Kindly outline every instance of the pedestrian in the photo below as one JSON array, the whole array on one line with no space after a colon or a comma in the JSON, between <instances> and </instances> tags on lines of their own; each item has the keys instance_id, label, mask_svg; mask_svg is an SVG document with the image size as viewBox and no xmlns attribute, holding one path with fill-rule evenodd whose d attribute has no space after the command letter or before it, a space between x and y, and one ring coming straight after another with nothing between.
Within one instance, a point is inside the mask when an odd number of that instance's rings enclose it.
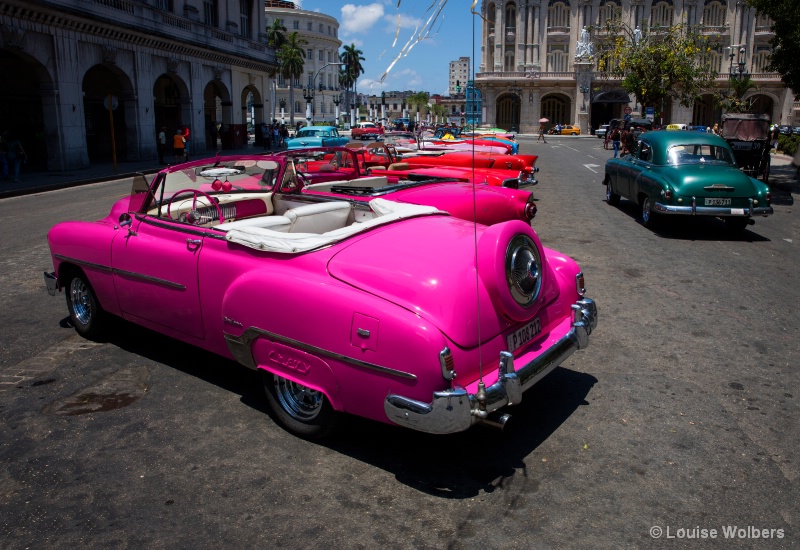
<instances>
[{"instance_id":1,"label":"pedestrian","mask_svg":"<svg viewBox=\"0 0 800 550\"><path fill-rule=\"evenodd\" d=\"M288 128L284 123L280 127L276 124L273 129L273 140L275 148L281 148L284 146L285 140L288 136Z\"/></svg>"},{"instance_id":2,"label":"pedestrian","mask_svg":"<svg viewBox=\"0 0 800 550\"><path fill-rule=\"evenodd\" d=\"M7 144L4 138L4 136L0 136L0 180L4 181L9 179L8 169L7 148Z\"/></svg>"},{"instance_id":3,"label":"pedestrian","mask_svg":"<svg viewBox=\"0 0 800 550\"><path fill-rule=\"evenodd\" d=\"M184 139L184 161L188 161L190 152L190 131L188 127L185 127L183 131L182 135Z\"/></svg>"},{"instance_id":4,"label":"pedestrian","mask_svg":"<svg viewBox=\"0 0 800 550\"><path fill-rule=\"evenodd\" d=\"M720 135L720 132L718 123L715 123L712 128L712 130L711 130L714 135Z\"/></svg>"},{"instance_id":5,"label":"pedestrian","mask_svg":"<svg viewBox=\"0 0 800 550\"><path fill-rule=\"evenodd\" d=\"M185 140L182 133L180 129L177 129L173 137L173 153L175 162L178 163L184 159L185 155Z\"/></svg>"},{"instance_id":6,"label":"pedestrian","mask_svg":"<svg viewBox=\"0 0 800 550\"><path fill-rule=\"evenodd\" d=\"M158 135L157 140L157 146L159 161L160 164L165 164L164 157L164 153L166 149L167 140L166 133L166 127L162 127Z\"/></svg>"},{"instance_id":7,"label":"pedestrian","mask_svg":"<svg viewBox=\"0 0 800 550\"><path fill-rule=\"evenodd\" d=\"M611 133L610 139L611 139L613 146L614 154L614 158L617 158L619 153L621 137L620 131L618 127L614 127Z\"/></svg>"},{"instance_id":8,"label":"pedestrian","mask_svg":"<svg viewBox=\"0 0 800 550\"><path fill-rule=\"evenodd\" d=\"M546 143L545 132L545 127L543 123L541 123L539 127L538 137L537 138L537 142L541 139L546 145L547 141Z\"/></svg>"},{"instance_id":9,"label":"pedestrian","mask_svg":"<svg viewBox=\"0 0 800 550\"><path fill-rule=\"evenodd\" d=\"M14 134L8 131L4 134L3 139L6 144L6 150L7 162L13 175L13 182L20 182L19 175L20 165L27 162L27 155L21 143Z\"/></svg>"},{"instance_id":10,"label":"pedestrian","mask_svg":"<svg viewBox=\"0 0 800 550\"><path fill-rule=\"evenodd\" d=\"M780 130L778 125L777 124L773 127L771 135L772 141L772 147L777 153L778 146L778 142L780 134Z\"/></svg>"}]
</instances>

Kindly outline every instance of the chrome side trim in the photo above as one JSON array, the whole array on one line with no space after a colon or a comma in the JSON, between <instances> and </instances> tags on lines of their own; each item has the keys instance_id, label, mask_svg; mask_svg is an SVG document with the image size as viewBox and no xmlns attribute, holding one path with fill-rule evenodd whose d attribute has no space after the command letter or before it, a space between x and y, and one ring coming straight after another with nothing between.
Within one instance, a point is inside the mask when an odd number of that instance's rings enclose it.
<instances>
[{"instance_id":1,"label":"chrome side trim","mask_svg":"<svg viewBox=\"0 0 800 550\"><path fill-rule=\"evenodd\" d=\"M771 206L763 207L753 207L752 202L749 206L744 208L716 207L695 206L680 206L666 205L659 203L655 203L654 207L654 211L665 214L688 215L730 216L767 216L773 214L773 209ZM745 213L734 213L733 210L739 210Z\"/></svg>"},{"instance_id":2,"label":"chrome side trim","mask_svg":"<svg viewBox=\"0 0 800 550\"><path fill-rule=\"evenodd\" d=\"M252 352L252 342L260 337L278 343L284 344L314 354L345 362L356 366L406 379L417 380L416 375L410 373L389 368L363 361L321 348L281 335L251 326L243 332L241 336L236 336L226 333L224 335L229 350L238 362L252 369L257 368Z\"/></svg>"},{"instance_id":3,"label":"chrome side trim","mask_svg":"<svg viewBox=\"0 0 800 550\"><path fill-rule=\"evenodd\" d=\"M588 346L589 336L597 324L597 310L594 300L584 298L573 304L573 318L570 331L546 351L515 371L513 354L501 351L498 369L498 381L484 389L480 388L476 394L470 394L462 387L434 393L430 404L393 394L388 395L384 402L384 410L388 419L399 425L429 433L440 434L466 430L473 424L492 419L490 414L507 405L520 403L524 392L543 378L576 351Z\"/></svg>"},{"instance_id":4,"label":"chrome side trim","mask_svg":"<svg viewBox=\"0 0 800 550\"><path fill-rule=\"evenodd\" d=\"M110 272L115 275L122 275L144 280L179 290L186 290L185 286L181 284L151 276L110 267L65 256L55 253L55 257L60 260L65 261L79 265L89 267L103 271Z\"/></svg>"}]
</instances>

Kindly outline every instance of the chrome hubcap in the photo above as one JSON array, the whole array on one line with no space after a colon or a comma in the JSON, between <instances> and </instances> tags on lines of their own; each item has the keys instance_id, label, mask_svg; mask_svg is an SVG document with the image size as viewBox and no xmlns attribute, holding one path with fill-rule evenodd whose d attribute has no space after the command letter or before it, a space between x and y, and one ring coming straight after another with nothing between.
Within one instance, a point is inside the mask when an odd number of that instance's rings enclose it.
<instances>
[{"instance_id":1,"label":"chrome hubcap","mask_svg":"<svg viewBox=\"0 0 800 550\"><path fill-rule=\"evenodd\" d=\"M643 202L642 211L642 218L644 222L648 222L650 218L650 214L649 199L645 198Z\"/></svg>"},{"instance_id":2,"label":"chrome hubcap","mask_svg":"<svg viewBox=\"0 0 800 550\"><path fill-rule=\"evenodd\" d=\"M274 378L275 389L278 400L285 411L294 418L301 421L308 421L314 419L319 413L322 407L324 396L321 392L312 389L297 383L275 375Z\"/></svg>"},{"instance_id":3,"label":"chrome hubcap","mask_svg":"<svg viewBox=\"0 0 800 550\"><path fill-rule=\"evenodd\" d=\"M610 202L611 198L611 186L609 182L606 187L606 198L607 202Z\"/></svg>"},{"instance_id":4,"label":"chrome hubcap","mask_svg":"<svg viewBox=\"0 0 800 550\"><path fill-rule=\"evenodd\" d=\"M84 281L81 278L77 277L72 279L70 286L70 293L73 310L76 320L83 325L87 325L91 321L92 317L91 303L89 297L89 291Z\"/></svg>"}]
</instances>

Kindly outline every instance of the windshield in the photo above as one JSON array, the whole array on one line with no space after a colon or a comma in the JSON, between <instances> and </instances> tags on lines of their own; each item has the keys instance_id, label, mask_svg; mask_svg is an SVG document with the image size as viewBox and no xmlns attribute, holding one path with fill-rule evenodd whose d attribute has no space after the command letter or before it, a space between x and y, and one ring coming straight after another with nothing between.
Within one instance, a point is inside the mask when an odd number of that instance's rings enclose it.
<instances>
[{"instance_id":1,"label":"windshield","mask_svg":"<svg viewBox=\"0 0 800 550\"><path fill-rule=\"evenodd\" d=\"M273 189L279 169L279 164L271 160L239 159L235 161L221 162L200 166L193 166L167 173L161 183L161 188L158 192L161 201L167 200L180 190L196 190L211 194L219 192L231 193L238 192L269 191Z\"/></svg>"},{"instance_id":2,"label":"windshield","mask_svg":"<svg viewBox=\"0 0 800 550\"><path fill-rule=\"evenodd\" d=\"M306 137L331 137L332 135L331 131L311 128L306 129L302 129L298 132L297 137L301 138Z\"/></svg>"},{"instance_id":3,"label":"windshield","mask_svg":"<svg viewBox=\"0 0 800 550\"><path fill-rule=\"evenodd\" d=\"M734 165L735 163L730 150L726 147L704 144L685 144L670 147L667 154L667 164L672 165L687 165L702 164L725 165Z\"/></svg>"}]
</instances>

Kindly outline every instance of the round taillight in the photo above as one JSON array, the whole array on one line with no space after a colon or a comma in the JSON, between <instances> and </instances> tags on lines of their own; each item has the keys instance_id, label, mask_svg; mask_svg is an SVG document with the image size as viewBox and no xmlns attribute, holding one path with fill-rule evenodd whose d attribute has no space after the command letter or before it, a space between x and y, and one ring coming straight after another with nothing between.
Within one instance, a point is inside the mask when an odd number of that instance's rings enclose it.
<instances>
[{"instance_id":1,"label":"round taillight","mask_svg":"<svg viewBox=\"0 0 800 550\"><path fill-rule=\"evenodd\" d=\"M507 249L505 262L507 284L510 292L516 303L523 307L529 307L537 298L541 288L542 278L542 269L541 260L538 249L531 238L523 234L518 234L510 241Z\"/></svg>"},{"instance_id":2,"label":"round taillight","mask_svg":"<svg viewBox=\"0 0 800 550\"><path fill-rule=\"evenodd\" d=\"M536 216L537 210L537 206L533 199L533 195L530 195L524 209L524 215L528 220L532 220Z\"/></svg>"}]
</instances>

